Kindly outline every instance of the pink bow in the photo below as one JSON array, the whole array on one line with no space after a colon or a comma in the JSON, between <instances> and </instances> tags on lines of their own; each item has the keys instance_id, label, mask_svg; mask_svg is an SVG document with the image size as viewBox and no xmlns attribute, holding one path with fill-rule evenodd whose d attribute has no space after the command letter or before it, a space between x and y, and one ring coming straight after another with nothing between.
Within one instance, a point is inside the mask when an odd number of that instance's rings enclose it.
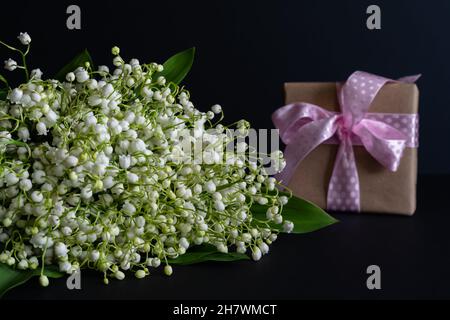
<instances>
[{"instance_id":1,"label":"pink bow","mask_svg":"<svg viewBox=\"0 0 450 320\"><path fill-rule=\"evenodd\" d=\"M327 206L328 210L349 211L360 211L360 195L359 180L353 150L353 145L361 145L380 163L391 171L396 171L398 167L405 147L418 147L418 114L396 114L366 113L378 92L387 83L396 81L360 71L355 71L341 87L338 85L338 98L342 113L331 112L313 104L305 103L296 103L285 106L279 109L273 114L272 119L275 125L280 131L281 140L286 144L285 155L287 166L277 177L283 184L288 185L298 164L314 149L322 143L336 143L340 144L328 189L327 200ZM421 75L400 78L398 81L412 83L416 81Z\"/></svg>"}]
</instances>

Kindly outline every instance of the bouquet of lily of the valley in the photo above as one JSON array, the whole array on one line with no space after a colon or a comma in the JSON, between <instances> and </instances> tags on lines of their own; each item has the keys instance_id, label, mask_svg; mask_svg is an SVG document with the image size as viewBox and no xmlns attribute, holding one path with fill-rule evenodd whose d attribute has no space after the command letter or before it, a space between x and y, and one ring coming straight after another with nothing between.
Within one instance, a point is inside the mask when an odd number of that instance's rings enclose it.
<instances>
[{"instance_id":1,"label":"bouquet of lily of the valley","mask_svg":"<svg viewBox=\"0 0 450 320\"><path fill-rule=\"evenodd\" d=\"M0 92L0 293L36 275L43 286L49 285L48 277L74 272L81 268L93 268L103 273L105 284L112 278L122 280L128 272L142 279L162 264L166 275L172 275L172 265L193 263L210 260L227 261L252 258L258 260L269 251L269 245L276 240L279 232L309 232L333 223L333 219L312 204L278 191L278 181L269 175L260 156L255 154L244 140L250 130L248 122L240 121L231 126L221 124L223 113L220 105L213 105L210 111L202 112L194 107L189 92L179 84L192 66L194 49L190 49L173 56L162 65L157 63L141 64L135 58L126 63L117 47L113 48L113 70L106 66L96 68L85 50L54 76L46 79L40 69L29 70L26 61L32 40L26 32L18 36L24 50L2 43L21 57L20 64L12 59L5 60L5 68L11 71L18 69L24 72L26 82L13 86L2 76L3 88ZM268 155L276 172L282 170L284 162L281 151L275 150Z\"/></svg>"}]
</instances>

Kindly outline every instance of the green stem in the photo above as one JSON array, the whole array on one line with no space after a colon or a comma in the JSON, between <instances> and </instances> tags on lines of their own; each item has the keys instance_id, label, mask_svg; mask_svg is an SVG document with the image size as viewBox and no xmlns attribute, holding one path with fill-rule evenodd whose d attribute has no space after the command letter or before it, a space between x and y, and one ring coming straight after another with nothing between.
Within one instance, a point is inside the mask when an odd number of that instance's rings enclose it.
<instances>
[{"instance_id":1,"label":"green stem","mask_svg":"<svg viewBox=\"0 0 450 320\"><path fill-rule=\"evenodd\" d=\"M7 44L2 41L0 41L0 44L4 45L4 46L13 51L16 51L21 52L20 50L13 47Z\"/></svg>"},{"instance_id":2,"label":"green stem","mask_svg":"<svg viewBox=\"0 0 450 320\"><path fill-rule=\"evenodd\" d=\"M29 52L30 49L30 45L27 46L27 50L24 52L21 50L13 47L0 40L0 44L13 51L19 52L22 58L22 62L23 64L22 69L24 69L26 79L27 83L29 80L29 73L27 67L26 60L26 56ZM19 65L18 67L20 67Z\"/></svg>"},{"instance_id":3,"label":"green stem","mask_svg":"<svg viewBox=\"0 0 450 320\"><path fill-rule=\"evenodd\" d=\"M27 53L22 53L24 52L20 51L22 58L23 68L25 73L25 77L27 82L29 81L29 73L27 68L26 59L26 54L27 54L29 50L29 46L28 44L28 48L26 52Z\"/></svg>"}]
</instances>

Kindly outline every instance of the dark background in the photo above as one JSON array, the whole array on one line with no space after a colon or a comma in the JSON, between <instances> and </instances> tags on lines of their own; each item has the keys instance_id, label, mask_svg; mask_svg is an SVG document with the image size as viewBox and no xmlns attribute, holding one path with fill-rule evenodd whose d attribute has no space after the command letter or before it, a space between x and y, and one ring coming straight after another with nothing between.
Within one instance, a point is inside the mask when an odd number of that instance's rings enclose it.
<instances>
[{"instance_id":1,"label":"dark background","mask_svg":"<svg viewBox=\"0 0 450 320\"><path fill-rule=\"evenodd\" d=\"M0 39L13 43L19 31L28 31L33 38L31 64L50 76L82 49L87 47L97 64L111 64L110 47L118 45L124 58L139 58L142 62L163 61L172 54L193 46L197 47L197 56L191 73L185 80L199 109L204 110L219 102L225 109L227 123L243 118L250 120L255 128L271 128L270 114L283 104L282 84L287 81L333 81L346 79L350 73L358 69L394 78L419 73L424 74L418 84L421 91L421 133L418 211L414 217L338 214L341 223L317 232L302 236L282 236L271 248L271 254L258 263L206 264L176 268L172 280L165 279L160 270L144 281L136 281L131 275L124 282L112 281L106 288L102 283L101 273L83 272L82 291L67 291L63 279L55 280L49 289L41 289L35 280L6 294L6 298L70 298L234 299L247 298L262 299L327 298L450 298L450 243L447 235L450 216L445 204L448 197L446 183L450 175L449 120L450 40L447 36L450 13L450 0L424 1L307 0L287 1L131 1L26 1L2 2L0 25ZM77 3L82 9L82 30L72 32L66 28L66 7ZM382 272L382 291L371 291L366 288L366 267L372 264L380 265ZM366 28L366 7L377 3L382 9L382 30L371 31ZM0 50L0 59L6 59L12 55L6 50Z\"/></svg>"},{"instance_id":2,"label":"dark background","mask_svg":"<svg viewBox=\"0 0 450 320\"><path fill-rule=\"evenodd\" d=\"M192 92L194 102L199 109L206 110L217 102L225 108L227 123L242 118L249 120L255 128L271 128L270 114L283 104L282 83L289 81L329 81L344 80L355 70L362 70L393 78L420 73L424 74L418 84L421 91L421 140L419 169L421 173L450 173L450 148L445 146L450 135L448 124L450 113L448 90L450 74L450 40L447 33L450 15L450 0L424 1L401 0L391 1L341 0L250 1L204 1L29 1L3 1L0 23L0 39L13 43L19 32L28 31L32 37L31 66L41 68L48 77L84 48L88 48L97 64L111 64L110 48L114 45L121 46L123 58L138 58L143 62L157 61L162 63L170 55L192 46L197 47L197 57L191 73L185 82ZM66 25L66 9L71 3L81 6L82 30L67 30ZM370 31L366 27L366 9L371 3L381 6L382 29ZM1 49L0 56L2 61L11 56L9 51Z\"/></svg>"}]
</instances>

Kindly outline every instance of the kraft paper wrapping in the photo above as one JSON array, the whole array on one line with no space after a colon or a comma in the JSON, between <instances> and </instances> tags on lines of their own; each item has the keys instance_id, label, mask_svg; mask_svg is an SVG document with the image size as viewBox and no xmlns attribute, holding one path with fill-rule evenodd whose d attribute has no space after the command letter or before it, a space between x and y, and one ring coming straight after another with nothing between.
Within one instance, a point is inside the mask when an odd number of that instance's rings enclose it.
<instances>
[{"instance_id":1,"label":"kraft paper wrapping","mask_svg":"<svg viewBox=\"0 0 450 320\"><path fill-rule=\"evenodd\" d=\"M417 148L405 148L398 171L392 172L385 168L379 163L361 146L354 146L355 157L360 183L361 212L402 214L403 215L413 215L416 209L417 155ZM327 191L337 151L339 145L323 144L314 149L298 166L288 186L294 194L313 202L322 208L326 209ZM405 114L418 113L418 89L415 84L395 83L389 83L382 88L369 109L369 113L401 113ZM312 103L331 111L340 111L337 96L336 83L285 83L285 103L304 102Z\"/></svg>"}]
</instances>

